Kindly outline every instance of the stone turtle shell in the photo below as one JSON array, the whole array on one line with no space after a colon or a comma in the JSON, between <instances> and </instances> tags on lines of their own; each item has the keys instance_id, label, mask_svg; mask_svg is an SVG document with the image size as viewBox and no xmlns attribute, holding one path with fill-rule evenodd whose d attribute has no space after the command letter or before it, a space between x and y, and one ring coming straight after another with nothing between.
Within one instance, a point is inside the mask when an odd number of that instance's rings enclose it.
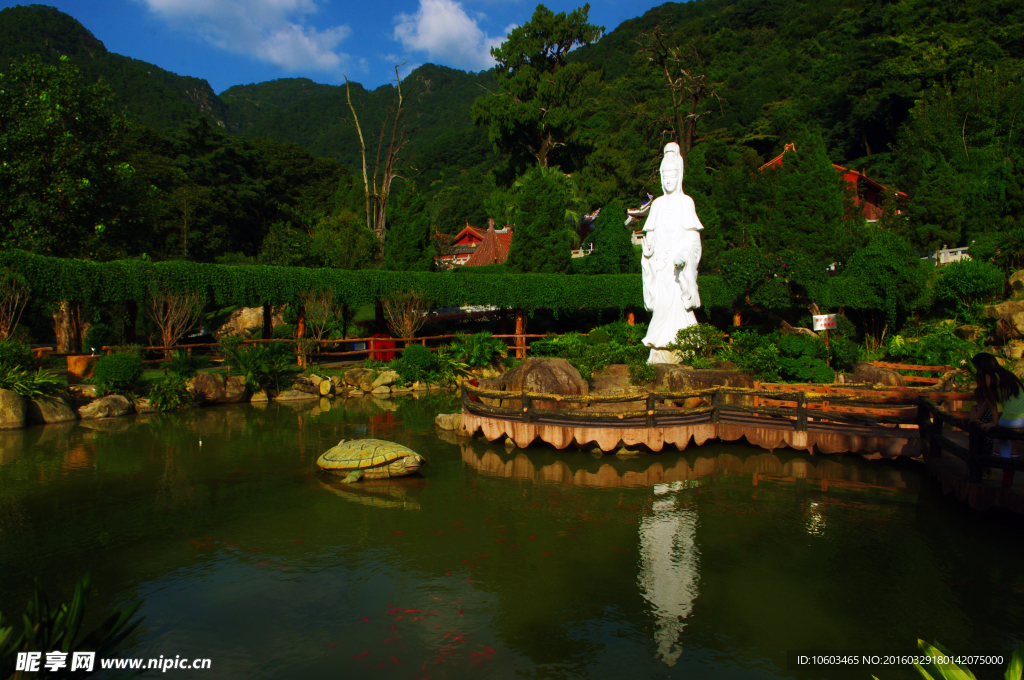
<instances>
[{"instance_id":1,"label":"stone turtle shell","mask_svg":"<svg viewBox=\"0 0 1024 680\"><path fill-rule=\"evenodd\" d=\"M418 455L407 447L388 441L376 439L362 439L342 442L322 454L316 464L323 469L330 470L357 470L386 465L400 458Z\"/></svg>"}]
</instances>

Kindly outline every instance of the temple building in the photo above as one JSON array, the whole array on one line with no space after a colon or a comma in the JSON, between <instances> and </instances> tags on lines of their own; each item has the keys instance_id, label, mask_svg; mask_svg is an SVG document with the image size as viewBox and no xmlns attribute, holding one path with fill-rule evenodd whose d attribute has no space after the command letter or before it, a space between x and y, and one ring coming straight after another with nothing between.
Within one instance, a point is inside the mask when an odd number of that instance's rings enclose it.
<instances>
[{"instance_id":1,"label":"temple building","mask_svg":"<svg viewBox=\"0 0 1024 680\"><path fill-rule=\"evenodd\" d=\"M883 207L885 193L891 191L887 187L868 177L863 171L853 170L833 163L833 168L841 174L851 193L854 205L861 208L868 222L874 222L881 218L884 212ZM796 152L795 145L791 143L786 143L783 152L760 167L759 171L763 171L768 168L781 167L786 153L790 151ZM904 205L908 202L909 196L904 191L894 191L897 204Z\"/></svg>"},{"instance_id":2,"label":"temple building","mask_svg":"<svg viewBox=\"0 0 1024 680\"><path fill-rule=\"evenodd\" d=\"M440 269L444 269L460 266L479 266L504 263L507 258L513 234L514 225L495 230L494 219L489 218L487 231L482 230L467 223L465 228L454 237L446 253L435 258Z\"/></svg>"}]
</instances>

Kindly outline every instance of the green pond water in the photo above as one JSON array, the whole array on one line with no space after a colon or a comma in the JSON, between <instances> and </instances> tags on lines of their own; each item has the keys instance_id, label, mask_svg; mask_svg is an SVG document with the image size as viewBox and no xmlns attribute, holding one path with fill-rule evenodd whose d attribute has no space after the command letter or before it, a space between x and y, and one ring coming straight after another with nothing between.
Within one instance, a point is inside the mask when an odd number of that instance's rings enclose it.
<instances>
[{"instance_id":1,"label":"green pond water","mask_svg":"<svg viewBox=\"0 0 1024 680\"><path fill-rule=\"evenodd\" d=\"M964 652L1007 653L1024 635L1024 544L1018 519L974 512L942 494L917 463L765 451L741 444L710 445L622 460L540 445L507 453L501 442L438 438L433 415L457 410L455 396L433 394L386 403L366 398L305 405L233 406L0 433L0 612L19 618L37 577L54 599L68 597L77 578L90 566L95 577L87 624L94 624L112 608L142 599L143 624L121 649L121 656L210 658L210 671L168 671L168 675L217 678L863 678L916 678L912 667L790 669L788 650L915 652L918 636ZM381 437L409 446L430 460L423 477L346 486L317 472L315 459L340 438ZM979 678L1002 677L1003 667L973 667Z\"/></svg>"}]
</instances>

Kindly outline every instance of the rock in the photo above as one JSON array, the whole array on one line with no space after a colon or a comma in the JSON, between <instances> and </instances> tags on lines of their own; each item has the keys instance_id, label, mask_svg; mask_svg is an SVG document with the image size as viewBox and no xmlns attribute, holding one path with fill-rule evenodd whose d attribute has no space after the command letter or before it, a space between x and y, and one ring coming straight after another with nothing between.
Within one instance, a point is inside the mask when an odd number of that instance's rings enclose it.
<instances>
[{"instance_id":1,"label":"rock","mask_svg":"<svg viewBox=\"0 0 1024 680\"><path fill-rule=\"evenodd\" d=\"M1009 341L1004 347L1004 353L1007 358L1015 361L1024 358L1024 341L1015 339Z\"/></svg>"},{"instance_id":2,"label":"rock","mask_svg":"<svg viewBox=\"0 0 1024 680\"><path fill-rule=\"evenodd\" d=\"M380 374L372 383L372 387L375 388L383 386L389 386L400 380L400 377L398 373L394 371L388 370Z\"/></svg>"},{"instance_id":3,"label":"rock","mask_svg":"<svg viewBox=\"0 0 1024 680\"><path fill-rule=\"evenodd\" d=\"M968 324L959 326L954 329L954 334L966 341L973 342L984 337L986 332L985 329L979 326Z\"/></svg>"},{"instance_id":4,"label":"rock","mask_svg":"<svg viewBox=\"0 0 1024 680\"><path fill-rule=\"evenodd\" d=\"M1009 277L1008 282L1012 290L1016 293L1024 293L1024 269L1019 271L1015 272Z\"/></svg>"},{"instance_id":5,"label":"rock","mask_svg":"<svg viewBox=\"0 0 1024 680\"><path fill-rule=\"evenodd\" d=\"M453 413L449 414L438 414L435 418L435 426L442 430L455 430L461 428L461 413Z\"/></svg>"},{"instance_id":6,"label":"rock","mask_svg":"<svg viewBox=\"0 0 1024 680\"><path fill-rule=\"evenodd\" d=\"M354 389L348 392L348 396L353 397L363 396L364 394L363 390L358 389Z\"/></svg>"},{"instance_id":7,"label":"rock","mask_svg":"<svg viewBox=\"0 0 1024 680\"><path fill-rule=\"evenodd\" d=\"M327 380L321 380L317 385L319 395L325 397L333 393L334 389L333 381Z\"/></svg>"},{"instance_id":8,"label":"rock","mask_svg":"<svg viewBox=\"0 0 1024 680\"><path fill-rule=\"evenodd\" d=\"M412 393L412 386L405 386L391 385L391 393Z\"/></svg>"},{"instance_id":9,"label":"rock","mask_svg":"<svg viewBox=\"0 0 1024 680\"><path fill-rule=\"evenodd\" d=\"M158 412L160 410L151 403L149 399L145 397L141 397L134 401L134 407L137 414L142 414Z\"/></svg>"},{"instance_id":10,"label":"rock","mask_svg":"<svg viewBox=\"0 0 1024 680\"><path fill-rule=\"evenodd\" d=\"M391 387L384 385L373 387L370 391L371 394L379 395L382 394L391 394Z\"/></svg>"},{"instance_id":11,"label":"rock","mask_svg":"<svg viewBox=\"0 0 1024 680\"><path fill-rule=\"evenodd\" d=\"M269 401L269 397L265 389L255 393L250 397L250 402L257 403L265 403Z\"/></svg>"},{"instance_id":12,"label":"rock","mask_svg":"<svg viewBox=\"0 0 1024 680\"><path fill-rule=\"evenodd\" d=\"M427 391L427 385L419 381L416 382L411 385L411 391L416 392Z\"/></svg>"},{"instance_id":13,"label":"rock","mask_svg":"<svg viewBox=\"0 0 1024 680\"><path fill-rule=\"evenodd\" d=\"M478 381L480 386L487 389L575 396L579 395L584 396L589 394L589 385L566 359L532 357L527 359L518 367L494 379ZM549 410L565 410L580 408L580 404L552 401L534 401L534 408ZM519 406L519 399L508 399L503 402L502 406Z\"/></svg>"},{"instance_id":14,"label":"rock","mask_svg":"<svg viewBox=\"0 0 1024 680\"><path fill-rule=\"evenodd\" d=\"M12 391L4 389L0 389L0 429L19 429L25 427L27 410L25 400L19 395Z\"/></svg>"},{"instance_id":15,"label":"rock","mask_svg":"<svg viewBox=\"0 0 1024 680\"><path fill-rule=\"evenodd\" d=\"M1024 301L1006 301L998 304L987 306L985 312L987 317L998 320L1001 324L1002 328L1001 332L1020 335L1024 335Z\"/></svg>"},{"instance_id":16,"label":"rock","mask_svg":"<svg viewBox=\"0 0 1024 680\"><path fill-rule=\"evenodd\" d=\"M230 315L225 323L213 333L218 338L244 334L251 330L262 329L263 323L263 307L249 307L239 309ZM283 323L283 307L272 309L272 326L276 327Z\"/></svg>"},{"instance_id":17,"label":"rock","mask_svg":"<svg viewBox=\"0 0 1024 680\"><path fill-rule=\"evenodd\" d=\"M878 384L894 387L902 387L906 385L903 376L891 370L871 365L870 363L862 362L855 364L853 371L853 382L863 383Z\"/></svg>"},{"instance_id":18,"label":"rock","mask_svg":"<svg viewBox=\"0 0 1024 680\"><path fill-rule=\"evenodd\" d=\"M319 389L306 381L296 381L292 386L291 390L308 393L319 397L320 395Z\"/></svg>"},{"instance_id":19,"label":"rock","mask_svg":"<svg viewBox=\"0 0 1024 680\"><path fill-rule=\"evenodd\" d=\"M336 391L339 391L344 388L346 384L342 376L331 376L330 379L335 388Z\"/></svg>"},{"instance_id":20,"label":"rock","mask_svg":"<svg viewBox=\"0 0 1024 680\"><path fill-rule=\"evenodd\" d=\"M108 418L120 417L133 412L134 408L130 401L123 396L115 394L100 398L90 403L79 408L79 415L84 420Z\"/></svg>"},{"instance_id":21,"label":"rock","mask_svg":"<svg viewBox=\"0 0 1024 680\"><path fill-rule=\"evenodd\" d=\"M220 373L200 372L190 381L190 388L200 403L213 404L238 403L244 400L246 392L242 376L226 376Z\"/></svg>"},{"instance_id":22,"label":"rock","mask_svg":"<svg viewBox=\"0 0 1024 680\"><path fill-rule=\"evenodd\" d=\"M697 369L677 366L667 373L665 380L668 390L674 392L706 389L720 386L750 388L754 388L754 379L748 374L739 372L715 369Z\"/></svg>"},{"instance_id":23,"label":"rock","mask_svg":"<svg viewBox=\"0 0 1024 680\"><path fill-rule=\"evenodd\" d=\"M96 385L87 384L89 385L84 384L80 385L70 386L68 391L76 398L91 399L98 396Z\"/></svg>"},{"instance_id":24,"label":"rock","mask_svg":"<svg viewBox=\"0 0 1024 680\"><path fill-rule=\"evenodd\" d=\"M31 424L50 424L78 420L78 415L64 399L57 397L50 397L42 396L29 401L27 405L27 421Z\"/></svg>"},{"instance_id":25,"label":"rock","mask_svg":"<svg viewBox=\"0 0 1024 680\"><path fill-rule=\"evenodd\" d=\"M279 402L289 402L319 399L319 396L308 392L294 389L288 389L290 390L285 390L273 397L273 400Z\"/></svg>"},{"instance_id":26,"label":"rock","mask_svg":"<svg viewBox=\"0 0 1024 680\"><path fill-rule=\"evenodd\" d=\"M310 383L315 386L319 387L320 383L324 381L325 379L318 376L312 373L309 378Z\"/></svg>"},{"instance_id":27,"label":"rock","mask_svg":"<svg viewBox=\"0 0 1024 680\"><path fill-rule=\"evenodd\" d=\"M357 386L365 382L370 383L373 379L374 371L369 369L361 368L355 368L347 371L344 375L344 379L346 383L353 386Z\"/></svg>"}]
</instances>

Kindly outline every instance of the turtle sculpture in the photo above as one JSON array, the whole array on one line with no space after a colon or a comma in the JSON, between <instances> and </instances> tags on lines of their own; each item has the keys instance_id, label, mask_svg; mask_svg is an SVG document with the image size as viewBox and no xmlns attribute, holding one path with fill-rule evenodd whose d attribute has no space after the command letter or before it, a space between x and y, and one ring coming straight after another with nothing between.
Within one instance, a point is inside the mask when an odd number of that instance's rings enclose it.
<instances>
[{"instance_id":1,"label":"turtle sculpture","mask_svg":"<svg viewBox=\"0 0 1024 680\"><path fill-rule=\"evenodd\" d=\"M424 458L407 447L389 441L374 439L342 440L336 445L321 455L316 464L325 471L345 476L342 483L351 483L364 479L380 479L400 477L416 473L426 462Z\"/></svg>"}]
</instances>

